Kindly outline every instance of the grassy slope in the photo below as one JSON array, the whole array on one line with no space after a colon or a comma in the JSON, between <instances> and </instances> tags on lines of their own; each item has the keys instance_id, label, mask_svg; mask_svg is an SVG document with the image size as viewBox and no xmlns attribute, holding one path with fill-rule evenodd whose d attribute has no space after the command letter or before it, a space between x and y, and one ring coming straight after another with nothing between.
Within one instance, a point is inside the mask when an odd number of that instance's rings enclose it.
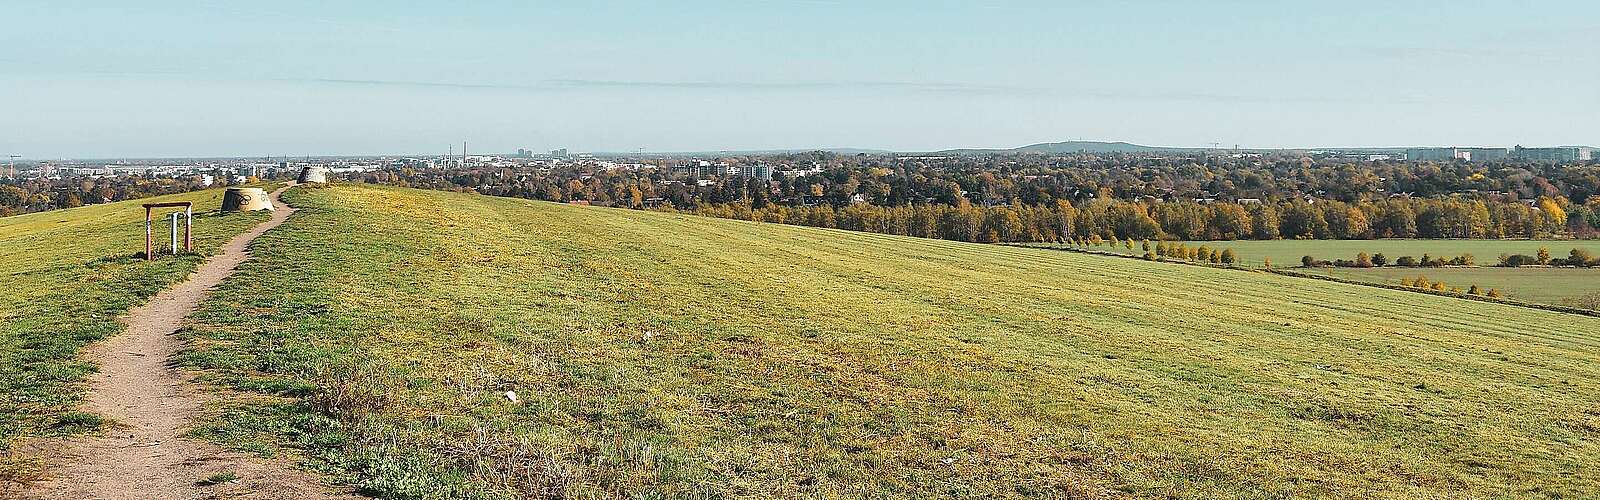
<instances>
[{"instance_id":1,"label":"grassy slope","mask_svg":"<svg viewBox=\"0 0 1600 500\"><path fill-rule=\"evenodd\" d=\"M218 215L222 190L200 192L17 216L0 219L0 325L0 453L18 436L72 431L97 425L97 417L72 411L81 397L81 388L74 385L95 368L77 357L81 346L122 330L115 317L193 271L200 259L194 256L162 259L154 262L135 261L135 253L143 253L143 203L157 201L192 201L196 203L195 242L197 251L209 254L234 235L265 219L261 214ZM20 473L21 464L0 458L0 479Z\"/></svg>"},{"instance_id":2,"label":"grassy slope","mask_svg":"<svg viewBox=\"0 0 1600 500\"><path fill-rule=\"evenodd\" d=\"M1281 496L1598 495L1600 484L1600 319L1279 276L1024 249L377 187L342 186L290 193L307 210L258 242L258 254L202 310L187 363L238 389L289 397L241 396L202 431L217 440L266 452L283 443L307 449L315 464L377 494L390 497L527 495L926 496L1116 494L1248 497ZM505 401L505 390L516 390L523 403Z\"/></svg>"}]
</instances>

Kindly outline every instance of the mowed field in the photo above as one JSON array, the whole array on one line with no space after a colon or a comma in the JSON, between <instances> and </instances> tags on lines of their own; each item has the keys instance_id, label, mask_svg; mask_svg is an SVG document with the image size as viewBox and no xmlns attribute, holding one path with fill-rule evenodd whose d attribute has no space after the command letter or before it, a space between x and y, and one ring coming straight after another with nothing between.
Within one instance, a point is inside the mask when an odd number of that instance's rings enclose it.
<instances>
[{"instance_id":1,"label":"mowed field","mask_svg":"<svg viewBox=\"0 0 1600 500\"><path fill-rule=\"evenodd\" d=\"M234 235L265 219L265 214L219 214L222 189L0 218L0 336L0 481L22 478L36 470L8 452L20 436L76 432L100 426L99 417L74 410L83 392L76 384L95 368L77 356L84 345L122 330L118 316L189 274L198 264L200 256L169 257L149 263L135 257L144 250L143 203L155 201L190 201L195 203L194 242L198 253L209 254ZM167 225L162 221L157 235L163 249L167 241Z\"/></svg>"},{"instance_id":2,"label":"mowed field","mask_svg":"<svg viewBox=\"0 0 1600 500\"><path fill-rule=\"evenodd\" d=\"M1553 257L1565 257L1572 248L1583 248L1600 255L1600 240L1445 240L1378 239L1374 240L1248 240L1217 242L1189 242L1188 245L1204 245L1234 249L1245 263L1259 265L1268 256L1277 267L1299 266L1302 256L1310 255L1320 260L1355 259L1359 252L1384 253L1391 261L1402 256L1420 257L1425 253L1434 256L1452 257L1464 254L1472 254L1479 265L1492 265L1498 263L1498 256L1503 253L1533 255L1542 247L1549 249Z\"/></svg>"},{"instance_id":3,"label":"mowed field","mask_svg":"<svg viewBox=\"0 0 1600 500\"><path fill-rule=\"evenodd\" d=\"M1455 268L1404 268L1387 267L1367 269L1334 268L1302 270L1307 273L1331 275L1347 279L1397 284L1403 279L1413 279L1419 276L1425 277L1431 282L1445 282L1447 286L1465 289L1477 284L1482 290L1499 289L1509 298L1529 302L1563 305L1580 296L1600 293L1600 268L1577 269L1569 268L1520 268L1512 269L1493 267Z\"/></svg>"},{"instance_id":4,"label":"mowed field","mask_svg":"<svg viewBox=\"0 0 1600 500\"><path fill-rule=\"evenodd\" d=\"M1501 290L1509 298L1532 302L1562 305L1580 296L1600 293L1600 268L1509 268L1489 267L1498 263L1498 256L1504 253L1536 255L1540 248L1547 248L1553 257L1566 257L1572 248L1583 248L1600 255L1600 241L1588 240L1534 241L1530 240L1297 240L1228 242L1223 245L1234 248L1246 262L1259 265L1269 255L1278 267L1298 266L1302 255L1311 255L1322 260L1344 259L1353 260L1358 252L1383 253L1392 261L1401 256L1421 257L1425 253L1449 258L1466 253L1472 254L1480 268L1417 269L1392 267L1367 269L1341 268L1307 271L1312 273L1329 274L1348 279L1396 284L1403 278L1427 277L1431 281L1444 281L1450 286L1465 289L1475 284L1486 290L1491 288Z\"/></svg>"},{"instance_id":5,"label":"mowed field","mask_svg":"<svg viewBox=\"0 0 1600 500\"><path fill-rule=\"evenodd\" d=\"M1474 255L1478 268L1404 268L1392 267L1367 269L1347 268L1313 269L1305 272L1330 275L1354 280L1398 284L1402 278L1425 277L1465 289L1475 284L1485 289L1499 289L1509 298L1531 302L1562 305L1577 297L1600 293L1600 268L1492 268L1501 253L1535 255L1541 247L1548 248L1553 257L1564 257L1574 248L1584 248L1600 255L1600 240L1426 240L1380 239L1374 240L1260 240L1184 242L1188 245L1235 249L1243 266L1260 267L1269 256L1275 268L1300 267L1301 256L1310 255L1320 260L1355 259L1358 252L1383 253L1392 262L1401 255L1421 258L1424 253L1448 258L1467 253ZM1102 244L1091 249L1143 255L1137 241L1132 251L1121 245L1113 249Z\"/></svg>"},{"instance_id":6,"label":"mowed field","mask_svg":"<svg viewBox=\"0 0 1600 500\"><path fill-rule=\"evenodd\" d=\"M256 255L200 309L183 362L228 395L196 432L217 442L270 455L304 455L310 466L386 498L641 497L789 497L852 498L1150 496L1209 497L1594 497L1600 490L1600 319L1509 306L1289 277L1048 251L381 187L345 185L292 191L285 198L304 210L256 242Z\"/></svg>"},{"instance_id":7,"label":"mowed field","mask_svg":"<svg viewBox=\"0 0 1600 500\"><path fill-rule=\"evenodd\" d=\"M1475 284L1485 289L1499 289L1512 299L1558 305L1583 295L1600 293L1600 268L1581 269L1567 268L1492 268L1501 253L1536 255L1540 248L1547 248L1553 257L1564 257L1574 248L1583 248L1600 255L1600 240L1535 241L1531 240L1417 240L1383 239L1379 240L1296 240L1223 242L1220 246L1235 249L1246 263L1259 265L1265 257L1271 257L1276 267L1299 266L1302 255L1311 255L1321 260L1354 259L1359 252L1382 253L1392 261L1401 256L1421 257L1424 253L1448 258L1470 252L1480 267L1435 269L1403 268L1362 269L1342 268L1307 271L1322 274L1330 274L1348 279L1398 284L1402 278L1425 276L1431 281L1443 281L1451 286L1465 289Z\"/></svg>"}]
</instances>

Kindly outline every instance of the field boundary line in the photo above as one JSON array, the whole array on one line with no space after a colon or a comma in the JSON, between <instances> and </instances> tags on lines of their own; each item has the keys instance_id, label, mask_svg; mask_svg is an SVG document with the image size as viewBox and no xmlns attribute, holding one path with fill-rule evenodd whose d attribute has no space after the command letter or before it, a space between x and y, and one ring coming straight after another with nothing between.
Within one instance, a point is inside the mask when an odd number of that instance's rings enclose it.
<instances>
[{"instance_id":1,"label":"field boundary line","mask_svg":"<svg viewBox=\"0 0 1600 500\"><path fill-rule=\"evenodd\" d=\"M1061 251L1109 257L1114 257L1160 263L1249 272L1262 272L1292 277L1321 280L1346 284L1425 294L1443 297L1469 300L1600 318L1600 311L1550 304L1542 304L1509 299L1470 295L1377 282L1354 280L1332 276L1304 273L1286 269L1255 268L1183 261L1160 258L1148 260L1138 255L1093 250L1009 243L999 243L995 245L1020 248Z\"/></svg>"}]
</instances>

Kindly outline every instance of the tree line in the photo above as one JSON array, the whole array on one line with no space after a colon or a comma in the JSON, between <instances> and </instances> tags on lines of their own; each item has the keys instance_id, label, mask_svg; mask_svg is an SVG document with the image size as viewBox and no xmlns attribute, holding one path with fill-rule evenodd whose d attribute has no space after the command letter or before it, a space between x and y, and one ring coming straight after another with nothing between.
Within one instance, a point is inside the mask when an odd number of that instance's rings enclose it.
<instances>
[{"instance_id":1,"label":"tree line","mask_svg":"<svg viewBox=\"0 0 1600 500\"><path fill-rule=\"evenodd\" d=\"M1247 204L1227 203L1161 203L1098 199L1077 206L1063 199L1046 206L980 206L958 201L956 205L926 204L887 207L861 203L836 208L830 205L792 206L770 204L759 208L749 203L700 204L687 212L705 216L975 242L1065 242L1083 238L1175 240L1437 238L1499 239L1504 238L1544 238L1569 235L1567 210L1554 198L1542 198L1535 204L1411 198L1354 203L1330 201L1311 203L1301 200Z\"/></svg>"},{"instance_id":2,"label":"tree line","mask_svg":"<svg viewBox=\"0 0 1600 500\"><path fill-rule=\"evenodd\" d=\"M1401 278L1400 283L1403 287L1452 293L1459 295L1467 295L1482 296L1492 298L1504 298L1503 292L1495 288L1484 289L1475 284L1470 285L1468 289L1464 290L1458 287L1451 287L1442 281L1431 281L1424 276L1418 276L1414 278Z\"/></svg>"},{"instance_id":3,"label":"tree line","mask_svg":"<svg viewBox=\"0 0 1600 500\"><path fill-rule=\"evenodd\" d=\"M670 206L679 210L724 211L723 205L809 207L826 204L837 211L862 203L883 208L923 205L1051 208L1063 201L1082 209L1101 201L1136 205L1157 224L1158 237L1177 239L1376 238L1521 238L1569 235L1578 238L1600 237L1600 166L1593 163L1342 162L1301 158L1236 159L1215 156L1011 155L905 158L886 155L808 154L718 157L716 165L767 165L777 172L811 166L805 175L774 175L771 180L720 174L706 175L693 159L661 159L642 169L608 169L569 163L532 171L503 168L443 169L399 169L361 174L369 182L472 191L493 195L631 208ZM1126 205L1111 205L1106 210L1130 210Z\"/></svg>"},{"instance_id":4,"label":"tree line","mask_svg":"<svg viewBox=\"0 0 1600 500\"><path fill-rule=\"evenodd\" d=\"M959 197L979 205L1050 205L1058 199L1080 204L1091 198L1169 201L1314 198L1351 203L1378 200L1401 193L1420 198L1461 196L1492 201L1522 201L1561 196L1582 203L1600 192L1600 165L1593 162L1549 163L1518 161L1484 162L1352 162L1287 155L1239 158L1202 154L1092 155L963 155L907 157L892 155L845 155L813 153L643 160L648 168L635 170L604 169L580 164L561 164L538 170L491 168L449 169L402 169L387 174L396 182L469 188L495 194L559 201L583 200L606 206L630 206L635 189L642 199L659 198L682 210L699 203L749 202L757 207L774 204L824 203L842 207L858 197L873 205L956 204ZM726 174L726 167L763 165L775 173L770 180ZM804 170L804 175L783 174Z\"/></svg>"},{"instance_id":5,"label":"tree line","mask_svg":"<svg viewBox=\"0 0 1600 500\"><path fill-rule=\"evenodd\" d=\"M1408 256L1402 256L1391 261L1384 253L1375 253L1359 252L1353 260L1337 259L1331 261L1318 259L1310 255L1302 256L1301 261L1302 267L1344 267L1365 268L1384 267L1416 267L1477 266L1476 258L1472 253L1465 253L1454 257L1434 256L1426 252L1419 258ZM1600 259L1587 249L1573 247L1565 258L1552 256L1547 247L1541 247L1535 255L1501 253L1495 266L1506 267L1541 266L1568 267L1591 267L1600 266Z\"/></svg>"},{"instance_id":6,"label":"tree line","mask_svg":"<svg viewBox=\"0 0 1600 500\"><path fill-rule=\"evenodd\" d=\"M12 179L0 181L0 216L4 216L128 200L170 194L188 192L227 184L228 176L219 172L214 183L210 185L205 184L199 175L171 178L130 175L90 177Z\"/></svg>"}]
</instances>

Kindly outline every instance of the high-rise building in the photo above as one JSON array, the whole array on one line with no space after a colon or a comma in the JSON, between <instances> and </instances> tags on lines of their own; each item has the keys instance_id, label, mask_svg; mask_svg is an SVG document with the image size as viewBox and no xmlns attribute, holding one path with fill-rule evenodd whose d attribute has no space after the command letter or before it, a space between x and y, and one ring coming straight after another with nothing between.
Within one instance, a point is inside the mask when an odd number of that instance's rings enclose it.
<instances>
[{"instance_id":1,"label":"high-rise building","mask_svg":"<svg viewBox=\"0 0 1600 500\"><path fill-rule=\"evenodd\" d=\"M1510 155L1510 150L1506 148L1480 147L1449 147L1445 148L1411 148L1406 151L1407 159L1414 161L1441 161L1464 160L1478 162L1498 161L1507 159Z\"/></svg>"},{"instance_id":2,"label":"high-rise building","mask_svg":"<svg viewBox=\"0 0 1600 500\"><path fill-rule=\"evenodd\" d=\"M773 177L773 170L771 166L766 164L758 164L756 165L746 167L749 176L760 179L770 181Z\"/></svg>"},{"instance_id":3,"label":"high-rise building","mask_svg":"<svg viewBox=\"0 0 1600 500\"><path fill-rule=\"evenodd\" d=\"M1594 149L1586 147L1561 147L1525 148L1517 145L1512 154L1517 159L1532 161L1588 161L1594 159Z\"/></svg>"},{"instance_id":4,"label":"high-rise building","mask_svg":"<svg viewBox=\"0 0 1600 500\"><path fill-rule=\"evenodd\" d=\"M1510 150L1506 148L1473 147L1471 148L1458 148L1458 150L1465 151L1470 155L1467 159L1477 162L1498 161L1508 159Z\"/></svg>"},{"instance_id":5,"label":"high-rise building","mask_svg":"<svg viewBox=\"0 0 1600 500\"><path fill-rule=\"evenodd\" d=\"M1413 161L1436 161L1469 160L1473 159L1470 151L1462 148L1451 147L1447 148L1411 148L1406 151L1407 159Z\"/></svg>"}]
</instances>

